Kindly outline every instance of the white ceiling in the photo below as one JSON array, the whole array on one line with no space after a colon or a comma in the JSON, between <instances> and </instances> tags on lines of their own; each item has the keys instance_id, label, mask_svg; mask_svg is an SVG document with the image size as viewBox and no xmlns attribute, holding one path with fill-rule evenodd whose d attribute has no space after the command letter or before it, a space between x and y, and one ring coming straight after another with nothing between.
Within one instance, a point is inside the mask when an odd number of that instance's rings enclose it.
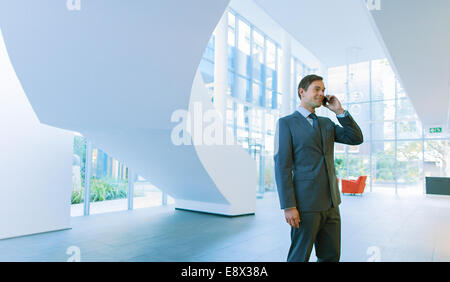
<instances>
[{"instance_id":1,"label":"white ceiling","mask_svg":"<svg viewBox=\"0 0 450 282\"><path fill-rule=\"evenodd\" d=\"M271 0L253 0L259 5L292 36L307 48L326 65L329 67L341 65L345 65L347 61L351 62L382 58L386 57L374 33L367 15L367 8L362 0L348 0L344 1L328 0L279 0L275 1Z\"/></svg>"}]
</instances>

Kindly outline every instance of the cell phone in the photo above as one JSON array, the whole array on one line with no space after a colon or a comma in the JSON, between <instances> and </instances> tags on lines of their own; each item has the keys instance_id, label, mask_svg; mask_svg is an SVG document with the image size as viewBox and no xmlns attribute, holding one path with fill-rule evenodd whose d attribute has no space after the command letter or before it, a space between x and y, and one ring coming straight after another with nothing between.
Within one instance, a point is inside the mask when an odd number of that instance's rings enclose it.
<instances>
[{"instance_id":1,"label":"cell phone","mask_svg":"<svg viewBox=\"0 0 450 282\"><path fill-rule=\"evenodd\" d=\"M323 100L323 104L324 106L329 102L327 97L325 96Z\"/></svg>"}]
</instances>

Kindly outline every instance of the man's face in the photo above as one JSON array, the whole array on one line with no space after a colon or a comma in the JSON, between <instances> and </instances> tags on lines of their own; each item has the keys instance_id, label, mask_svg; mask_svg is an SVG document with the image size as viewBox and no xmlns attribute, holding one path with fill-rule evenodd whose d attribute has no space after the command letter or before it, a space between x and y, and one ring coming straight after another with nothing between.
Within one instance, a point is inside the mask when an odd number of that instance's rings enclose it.
<instances>
[{"instance_id":1,"label":"man's face","mask_svg":"<svg viewBox=\"0 0 450 282\"><path fill-rule=\"evenodd\" d=\"M316 80L311 83L306 91L302 88L298 89L301 96L301 103L312 108L316 108L322 106L322 102L324 98L324 93L325 89L324 84L322 80Z\"/></svg>"}]
</instances>

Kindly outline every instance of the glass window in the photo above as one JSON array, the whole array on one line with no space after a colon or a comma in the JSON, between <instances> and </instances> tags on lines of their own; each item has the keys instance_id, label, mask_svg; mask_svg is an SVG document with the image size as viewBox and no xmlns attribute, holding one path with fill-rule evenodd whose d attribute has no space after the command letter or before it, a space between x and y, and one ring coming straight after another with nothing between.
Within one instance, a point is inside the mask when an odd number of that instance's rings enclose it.
<instances>
[{"instance_id":1,"label":"glass window","mask_svg":"<svg viewBox=\"0 0 450 282\"><path fill-rule=\"evenodd\" d=\"M396 83L395 77L386 58L385 59L372 61L372 100L395 99L395 81Z\"/></svg>"},{"instance_id":2,"label":"glass window","mask_svg":"<svg viewBox=\"0 0 450 282\"><path fill-rule=\"evenodd\" d=\"M423 168L425 177L450 177L450 140L426 140L424 143L424 159Z\"/></svg>"},{"instance_id":3,"label":"glass window","mask_svg":"<svg viewBox=\"0 0 450 282\"><path fill-rule=\"evenodd\" d=\"M235 54L236 56L234 63L235 65L235 71L240 75L245 77L250 78L251 68L251 62L250 57L239 50L237 50Z\"/></svg>"},{"instance_id":4,"label":"glass window","mask_svg":"<svg viewBox=\"0 0 450 282\"><path fill-rule=\"evenodd\" d=\"M336 165L337 170L343 170L347 164L349 177L355 177L364 172L372 173L373 181L367 181L377 188L390 188L385 191L392 191L395 186L401 191L421 192L423 185L421 174L433 176L449 175L449 140L441 140L446 137L441 133L434 134L428 132L429 128L423 128L421 123L405 91L395 76L386 58L369 62L365 62L348 65L348 78L346 65L328 69L327 94L335 94L352 115L362 130L364 137L364 144L356 146L351 146L335 144L336 163L342 163ZM423 146L426 157L422 158L422 148ZM341 160L347 151L348 159ZM422 133L425 138L424 147L422 144ZM306 67L305 73L310 70ZM366 166L371 159L372 163ZM372 84L371 94L369 88ZM369 145L371 150L367 150ZM337 122L330 116L333 121Z\"/></svg>"},{"instance_id":5,"label":"glass window","mask_svg":"<svg viewBox=\"0 0 450 282\"><path fill-rule=\"evenodd\" d=\"M346 178L347 176L347 164L345 155L344 150L345 150L344 145L336 143L335 144L335 152L334 161L335 165L336 175L339 178Z\"/></svg>"},{"instance_id":6,"label":"glass window","mask_svg":"<svg viewBox=\"0 0 450 282\"><path fill-rule=\"evenodd\" d=\"M233 91L233 96L238 98L242 100L242 101L246 101L251 102L250 82L250 80L237 75L235 77L235 83Z\"/></svg>"},{"instance_id":7,"label":"glass window","mask_svg":"<svg viewBox=\"0 0 450 282\"><path fill-rule=\"evenodd\" d=\"M215 40L215 36L213 35L208 42L207 48L206 48L204 52L203 57L204 58L212 62L214 62L215 45L214 44Z\"/></svg>"},{"instance_id":8,"label":"glass window","mask_svg":"<svg viewBox=\"0 0 450 282\"><path fill-rule=\"evenodd\" d=\"M349 65L349 80L348 85L349 97L349 102L353 102L368 101L370 100L370 73L369 62L364 62L360 63L354 64Z\"/></svg>"},{"instance_id":9,"label":"glass window","mask_svg":"<svg viewBox=\"0 0 450 282\"><path fill-rule=\"evenodd\" d=\"M400 139L417 139L421 138L422 132L422 127L420 121L416 120L406 120L404 121L399 121L397 124L397 138Z\"/></svg>"},{"instance_id":10,"label":"glass window","mask_svg":"<svg viewBox=\"0 0 450 282\"><path fill-rule=\"evenodd\" d=\"M346 91L347 93L346 84L346 68L347 67L344 66L340 67L334 67L329 69L328 72L328 78L326 94L330 95L334 95L337 96L340 101L344 103L346 102Z\"/></svg>"},{"instance_id":11,"label":"glass window","mask_svg":"<svg viewBox=\"0 0 450 282\"><path fill-rule=\"evenodd\" d=\"M245 120L244 109L244 105L242 104L237 104L236 107L237 105L236 117L236 121L237 127L244 128L245 126Z\"/></svg>"},{"instance_id":12,"label":"glass window","mask_svg":"<svg viewBox=\"0 0 450 282\"><path fill-rule=\"evenodd\" d=\"M418 119L418 117L409 99L405 98L402 98L397 100L398 101L397 110L397 118L400 119Z\"/></svg>"},{"instance_id":13,"label":"glass window","mask_svg":"<svg viewBox=\"0 0 450 282\"><path fill-rule=\"evenodd\" d=\"M72 182L71 205L71 216L82 216L84 213L84 200L85 178L85 173L86 151L86 140L83 136L79 135L74 135L74 141L73 150L74 152L72 162Z\"/></svg>"},{"instance_id":14,"label":"glass window","mask_svg":"<svg viewBox=\"0 0 450 282\"><path fill-rule=\"evenodd\" d=\"M253 30L253 57L254 61L259 63L262 64L264 63L264 36L259 32L255 30Z\"/></svg>"},{"instance_id":15,"label":"glass window","mask_svg":"<svg viewBox=\"0 0 450 282\"><path fill-rule=\"evenodd\" d=\"M394 142L372 142L372 168L373 182L373 186L377 188L394 188L395 182L395 147Z\"/></svg>"},{"instance_id":16,"label":"glass window","mask_svg":"<svg viewBox=\"0 0 450 282\"><path fill-rule=\"evenodd\" d=\"M228 13L228 45L235 47L235 17L232 13Z\"/></svg>"},{"instance_id":17,"label":"glass window","mask_svg":"<svg viewBox=\"0 0 450 282\"><path fill-rule=\"evenodd\" d=\"M94 214L128 209L128 202L127 198L128 192L128 169L123 163L109 156L101 150L97 148L93 148L92 159L92 172L90 192L90 213Z\"/></svg>"},{"instance_id":18,"label":"glass window","mask_svg":"<svg viewBox=\"0 0 450 282\"><path fill-rule=\"evenodd\" d=\"M360 145L360 151L362 146L365 153L359 152L361 153L348 153L348 165L349 169L348 174L349 172L348 179L356 179L360 176L367 176L368 178L366 181L366 189L369 185L370 181L370 143Z\"/></svg>"},{"instance_id":19,"label":"glass window","mask_svg":"<svg viewBox=\"0 0 450 282\"><path fill-rule=\"evenodd\" d=\"M237 141L243 148L248 149L249 135L249 131L241 128L237 128Z\"/></svg>"},{"instance_id":20,"label":"glass window","mask_svg":"<svg viewBox=\"0 0 450 282\"><path fill-rule=\"evenodd\" d=\"M270 156L264 158L265 166L264 164L265 169L264 180L265 191L274 191L276 190L274 178L274 160Z\"/></svg>"},{"instance_id":21,"label":"glass window","mask_svg":"<svg viewBox=\"0 0 450 282\"><path fill-rule=\"evenodd\" d=\"M267 94L265 96L266 100L266 108L272 108L272 90L267 89L265 93Z\"/></svg>"},{"instance_id":22,"label":"glass window","mask_svg":"<svg viewBox=\"0 0 450 282\"><path fill-rule=\"evenodd\" d=\"M371 139L372 141L371 128L371 123L369 122L364 122L356 121L361 129L361 130L363 134L364 143L369 142Z\"/></svg>"},{"instance_id":23,"label":"glass window","mask_svg":"<svg viewBox=\"0 0 450 282\"><path fill-rule=\"evenodd\" d=\"M421 169L422 161L422 141L402 141L397 143L397 184L405 184L397 186L400 189L405 189L403 188L414 189L420 191L422 190L422 181L421 183L422 175Z\"/></svg>"},{"instance_id":24,"label":"glass window","mask_svg":"<svg viewBox=\"0 0 450 282\"><path fill-rule=\"evenodd\" d=\"M214 86L214 64L210 61L205 59L201 59L199 66L199 69L201 73L203 80L206 85L207 88L213 88Z\"/></svg>"},{"instance_id":25,"label":"glass window","mask_svg":"<svg viewBox=\"0 0 450 282\"><path fill-rule=\"evenodd\" d=\"M359 103L357 104L349 104L348 106L348 110L349 112L358 124L362 122L368 122L371 120L370 111L370 103Z\"/></svg>"},{"instance_id":26,"label":"glass window","mask_svg":"<svg viewBox=\"0 0 450 282\"><path fill-rule=\"evenodd\" d=\"M162 192L155 186L150 182L144 178L139 175L134 182L133 203L133 209L144 208L158 206L162 206Z\"/></svg>"},{"instance_id":27,"label":"glass window","mask_svg":"<svg viewBox=\"0 0 450 282\"><path fill-rule=\"evenodd\" d=\"M235 78L235 74L233 72L229 71L228 74L227 92L227 94L232 96L235 97L237 96L235 92L234 91L235 84L234 82Z\"/></svg>"},{"instance_id":28,"label":"glass window","mask_svg":"<svg viewBox=\"0 0 450 282\"><path fill-rule=\"evenodd\" d=\"M406 93L404 89L398 81L396 81L397 85L397 98L406 98Z\"/></svg>"},{"instance_id":29,"label":"glass window","mask_svg":"<svg viewBox=\"0 0 450 282\"><path fill-rule=\"evenodd\" d=\"M235 105L234 107L232 106L236 104L230 99L227 99L226 117L226 122L227 126L234 127L234 121L235 111L234 112Z\"/></svg>"},{"instance_id":30,"label":"glass window","mask_svg":"<svg viewBox=\"0 0 450 282\"><path fill-rule=\"evenodd\" d=\"M244 105L244 126L247 131L251 130L250 129L250 124L251 114L250 109L249 107Z\"/></svg>"},{"instance_id":31,"label":"glass window","mask_svg":"<svg viewBox=\"0 0 450 282\"><path fill-rule=\"evenodd\" d=\"M253 32L253 57L252 61L253 67L253 79L258 82L262 82L263 81L265 76L264 71L265 71L264 64L264 38L262 34L255 30Z\"/></svg>"},{"instance_id":32,"label":"glass window","mask_svg":"<svg viewBox=\"0 0 450 282\"><path fill-rule=\"evenodd\" d=\"M294 89L298 89L298 86L301 80L304 76L304 66L300 61L296 60L295 61L295 76L296 76L295 80L296 88Z\"/></svg>"},{"instance_id":33,"label":"glass window","mask_svg":"<svg viewBox=\"0 0 450 282\"><path fill-rule=\"evenodd\" d=\"M269 67L272 71L276 69L276 47L274 43L270 40L266 40L266 66L269 70Z\"/></svg>"},{"instance_id":34,"label":"glass window","mask_svg":"<svg viewBox=\"0 0 450 282\"><path fill-rule=\"evenodd\" d=\"M266 71L266 88L270 89L277 90L277 74L276 70L273 70L269 68L267 68Z\"/></svg>"},{"instance_id":35,"label":"glass window","mask_svg":"<svg viewBox=\"0 0 450 282\"><path fill-rule=\"evenodd\" d=\"M377 121L386 120L394 120L395 118L395 100L387 100L389 101L374 102L372 103L373 111L373 120Z\"/></svg>"},{"instance_id":36,"label":"glass window","mask_svg":"<svg viewBox=\"0 0 450 282\"><path fill-rule=\"evenodd\" d=\"M263 129L263 110L261 109L256 109L255 112L255 122L254 131L260 133L262 133ZM261 138L261 139L259 142L259 144L262 144L262 134L260 134Z\"/></svg>"},{"instance_id":37,"label":"glass window","mask_svg":"<svg viewBox=\"0 0 450 282\"><path fill-rule=\"evenodd\" d=\"M254 81L252 89L253 95L253 102L259 104L261 104L262 92L262 88L260 84L255 82Z\"/></svg>"},{"instance_id":38,"label":"glass window","mask_svg":"<svg viewBox=\"0 0 450 282\"><path fill-rule=\"evenodd\" d=\"M238 20L238 49L246 55L250 55L250 26L242 21L243 20Z\"/></svg>"},{"instance_id":39,"label":"glass window","mask_svg":"<svg viewBox=\"0 0 450 282\"><path fill-rule=\"evenodd\" d=\"M276 74L275 71L269 68L266 68L266 88L273 89L275 77Z\"/></svg>"},{"instance_id":40,"label":"glass window","mask_svg":"<svg viewBox=\"0 0 450 282\"><path fill-rule=\"evenodd\" d=\"M394 139L395 137L395 131L394 122L373 122L372 125L372 138L373 140L377 140Z\"/></svg>"},{"instance_id":41,"label":"glass window","mask_svg":"<svg viewBox=\"0 0 450 282\"><path fill-rule=\"evenodd\" d=\"M277 70L278 78L277 76L277 81L280 81L281 80L280 73L278 70L280 69L280 65L282 60L283 52L281 48L277 47L276 50L277 48L276 54L277 52L277 60L275 70Z\"/></svg>"},{"instance_id":42,"label":"glass window","mask_svg":"<svg viewBox=\"0 0 450 282\"><path fill-rule=\"evenodd\" d=\"M267 134L272 135L276 134L275 133L275 117L270 113L266 113L265 116L265 126Z\"/></svg>"}]
</instances>

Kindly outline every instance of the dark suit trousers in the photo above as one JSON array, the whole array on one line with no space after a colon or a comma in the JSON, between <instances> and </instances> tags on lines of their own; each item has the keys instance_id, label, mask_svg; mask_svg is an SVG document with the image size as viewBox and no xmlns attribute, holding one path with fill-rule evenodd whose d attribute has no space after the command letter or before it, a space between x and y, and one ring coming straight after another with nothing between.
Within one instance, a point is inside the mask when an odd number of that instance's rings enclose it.
<instances>
[{"instance_id":1,"label":"dark suit trousers","mask_svg":"<svg viewBox=\"0 0 450 282\"><path fill-rule=\"evenodd\" d=\"M300 212L300 226L298 229L291 226L291 244L287 259L288 262L307 262L309 260L313 245L319 262L325 261L336 262L340 260L341 236L341 223L339 207L330 207L328 210L319 212Z\"/></svg>"}]
</instances>

